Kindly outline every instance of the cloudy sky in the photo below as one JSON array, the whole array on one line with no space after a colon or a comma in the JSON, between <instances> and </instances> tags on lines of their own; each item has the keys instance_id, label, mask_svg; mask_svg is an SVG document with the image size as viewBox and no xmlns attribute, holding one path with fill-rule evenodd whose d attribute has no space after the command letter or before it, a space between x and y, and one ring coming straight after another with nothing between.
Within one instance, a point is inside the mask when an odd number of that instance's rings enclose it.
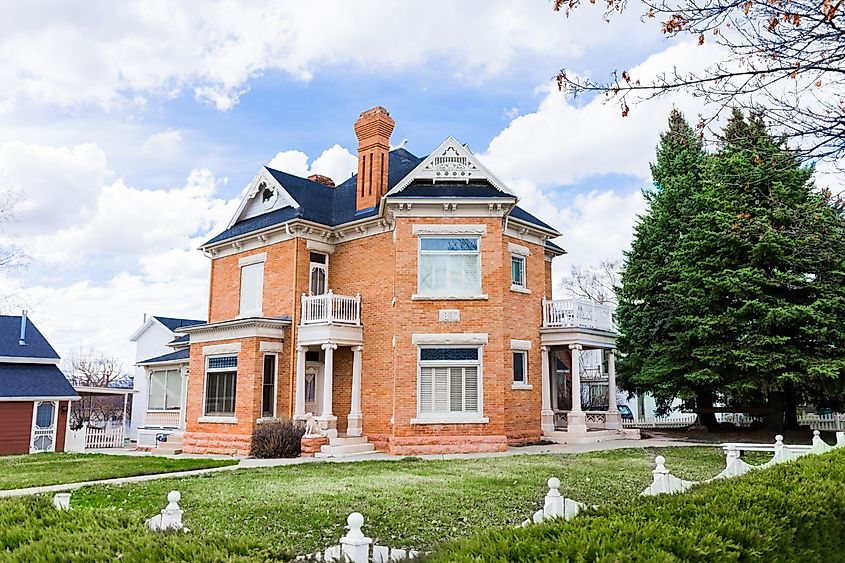
<instances>
[{"instance_id":1,"label":"cloudy sky","mask_svg":"<svg viewBox=\"0 0 845 563\"><path fill-rule=\"evenodd\" d=\"M565 233L559 241L571 254L557 260L556 277L573 265L620 257L629 242L636 215L644 208L640 190L649 184L648 164L673 102L694 119L699 110L694 100L675 98L640 106L623 119L617 106L594 99L565 100L552 86L559 68L603 78L615 68L636 70L643 76L708 59L706 48L662 38L657 21L641 22L636 3L629 13L605 24L599 7L587 4L570 20L552 11L550 2L515 3L503 1L389 3L372 1L311 3L274 1L237 3L87 2L84 8L19 2L6 5L0 27L0 184L14 207L14 221L3 226L2 239L24 247L30 257L27 267L0 273L0 291L7 314L25 308L63 355L79 347L99 349L132 363L135 348L127 341L145 313L205 319L209 262L196 247L228 222L246 185L265 163L295 174L323 173L340 182L353 173L356 145L352 124L360 112L377 104L387 107L397 123L392 142L407 139L407 150L424 156L450 134L468 145L521 196L524 206Z\"/></svg>"}]
</instances>

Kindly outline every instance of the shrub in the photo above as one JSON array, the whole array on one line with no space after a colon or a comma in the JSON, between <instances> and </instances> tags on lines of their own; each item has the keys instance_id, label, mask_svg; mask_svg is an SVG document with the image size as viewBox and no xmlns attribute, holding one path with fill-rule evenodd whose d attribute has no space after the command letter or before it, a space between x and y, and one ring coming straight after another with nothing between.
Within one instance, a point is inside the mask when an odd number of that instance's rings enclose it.
<instances>
[{"instance_id":1,"label":"shrub","mask_svg":"<svg viewBox=\"0 0 845 563\"><path fill-rule=\"evenodd\" d=\"M587 511L570 522L558 521L516 529L495 530L472 538L444 545L428 559L435 561L713 561L771 562L776 561L825 562L845 561L845 448L820 456L807 456L799 460L742 476L695 487L685 493L635 499L630 504L607 506Z\"/></svg>"},{"instance_id":2,"label":"shrub","mask_svg":"<svg viewBox=\"0 0 845 563\"><path fill-rule=\"evenodd\" d=\"M250 455L257 458L287 458L298 457L301 452L301 439L305 432L304 425L288 420L273 420L275 421L257 424L253 431Z\"/></svg>"}]
</instances>

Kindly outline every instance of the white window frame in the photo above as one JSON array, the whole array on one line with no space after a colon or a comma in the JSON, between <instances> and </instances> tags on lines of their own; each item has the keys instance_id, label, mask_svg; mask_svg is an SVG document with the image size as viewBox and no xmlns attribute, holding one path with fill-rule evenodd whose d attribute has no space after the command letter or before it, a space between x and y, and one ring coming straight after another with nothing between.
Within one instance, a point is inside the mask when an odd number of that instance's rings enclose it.
<instances>
[{"instance_id":1,"label":"white window frame","mask_svg":"<svg viewBox=\"0 0 845 563\"><path fill-rule=\"evenodd\" d=\"M207 414L207 405L208 377L209 373L231 372L234 370L230 367L222 368L209 368L210 361L212 358L236 356L239 365L240 361L239 354L227 353L222 354L206 355L203 378L202 409L203 415L197 419L199 423L237 423L237 418L235 414L237 411L237 401L238 395L237 391L238 377L238 366L234 367L235 379L235 395L232 415Z\"/></svg>"},{"instance_id":2,"label":"white window frame","mask_svg":"<svg viewBox=\"0 0 845 563\"><path fill-rule=\"evenodd\" d=\"M517 390L529 390L533 388L529 381L529 373L528 369L529 359L528 360L529 352L532 348L532 342L529 340L520 340L512 339L510 347L512 354L520 353L523 354L523 372L524 378L522 382L517 382L512 379L512 389Z\"/></svg>"},{"instance_id":3,"label":"white window frame","mask_svg":"<svg viewBox=\"0 0 845 563\"><path fill-rule=\"evenodd\" d=\"M417 292L411 299L435 299L439 300L454 299L486 299L487 295L483 293L482 243L482 237L480 233L472 232L455 232L457 233L419 234L417 244ZM424 255L476 255L479 284L477 290L466 293L454 293L447 290L431 292L423 292L422 287L422 259ZM454 251L422 250L423 240L436 239L454 239L461 238L475 239L477 243L477 249L473 251Z\"/></svg>"},{"instance_id":4,"label":"white window frame","mask_svg":"<svg viewBox=\"0 0 845 563\"><path fill-rule=\"evenodd\" d=\"M483 383L483 354L484 348L477 342L465 344L447 344L428 343L418 345L416 354L417 370L417 417L411 420L410 424L483 424L488 423L489 419L483 416L484 409L483 398L484 394ZM434 367L467 367L470 366L477 367L477 398L478 408L477 412L421 412L421 377L423 368ZM427 348L478 348L478 360L421 360L421 350Z\"/></svg>"},{"instance_id":5,"label":"white window frame","mask_svg":"<svg viewBox=\"0 0 845 563\"><path fill-rule=\"evenodd\" d=\"M524 246L512 243L508 243L508 247L511 257L511 282L510 291L529 294L532 292L528 287L527 274L528 258L530 254L529 248ZM522 284L515 283L513 279L513 261L518 259L521 263Z\"/></svg>"},{"instance_id":6,"label":"white window frame","mask_svg":"<svg viewBox=\"0 0 845 563\"><path fill-rule=\"evenodd\" d=\"M239 274L239 317L247 317L262 316L263 312L263 294L265 270L266 253L261 253L241 258L239 262L240 269ZM246 268L255 268L260 266L261 272L256 290L258 306L256 310L244 310L244 273Z\"/></svg>"},{"instance_id":7,"label":"white window frame","mask_svg":"<svg viewBox=\"0 0 845 563\"><path fill-rule=\"evenodd\" d=\"M323 271L325 283L325 290L323 294L327 293L329 289L329 262L330 256L328 252L324 252L320 250L309 250L309 270L308 289L309 295L315 295L312 291L312 278L314 270L318 269ZM312 262L310 259L310 253L320 254L325 256L325 263Z\"/></svg>"},{"instance_id":8,"label":"white window frame","mask_svg":"<svg viewBox=\"0 0 845 563\"><path fill-rule=\"evenodd\" d=\"M181 368L177 366L178 367L157 369L151 370L148 377L148 391L147 396L148 412L170 412L178 410L181 410L183 401L182 401L184 382ZM160 409L148 407L151 403L152 385L152 377L158 373L165 373L164 402L164 407ZM170 377L169 372L175 372L180 381L180 388L178 400L178 406L174 408L167 408L167 381Z\"/></svg>"},{"instance_id":9,"label":"white window frame","mask_svg":"<svg viewBox=\"0 0 845 563\"><path fill-rule=\"evenodd\" d=\"M265 419L273 419L277 417L278 409L278 384L279 358L278 353L264 353L262 357L262 370L261 374L262 380L261 409L261 416L258 420ZM263 410L264 372L264 363L269 355L270 356L274 357L273 391L272 408L272 414L268 417L265 416Z\"/></svg>"}]
</instances>

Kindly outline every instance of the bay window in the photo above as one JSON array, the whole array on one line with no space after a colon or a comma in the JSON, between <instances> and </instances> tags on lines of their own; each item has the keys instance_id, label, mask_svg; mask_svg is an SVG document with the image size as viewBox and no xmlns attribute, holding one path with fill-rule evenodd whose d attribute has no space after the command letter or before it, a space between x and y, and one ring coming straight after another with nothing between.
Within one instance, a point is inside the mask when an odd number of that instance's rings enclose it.
<instances>
[{"instance_id":1,"label":"bay window","mask_svg":"<svg viewBox=\"0 0 845 563\"><path fill-rule=\"evenodd\" d=\"M449 297L476 296L481 295L481 280L480 239L476 236L421 236L419 242L419 257L418 288L420 296Z\"/></svg>"}]
</instances>

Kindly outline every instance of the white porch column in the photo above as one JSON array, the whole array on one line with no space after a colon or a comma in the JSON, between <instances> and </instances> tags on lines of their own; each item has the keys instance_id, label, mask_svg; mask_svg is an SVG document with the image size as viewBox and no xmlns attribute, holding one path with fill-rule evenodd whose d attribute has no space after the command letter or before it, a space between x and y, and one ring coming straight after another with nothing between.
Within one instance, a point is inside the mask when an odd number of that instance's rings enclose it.
<instances>
[{"instance_id":1,"label":"white porch column","mask_svg":"<svg viewBox=\"0 0 845 563\"><path fill-rule=\"evenodd\" d=\"M541 412L541 427L544 434L548 435L554 432L554 412L551 407L551 390L553 386L551 380L550 361L549 357L550 347L546 346L541 346L541 391L542 395Z\"/></svg>"},{"instance_id":2,"label":"white porch column","mask_svg":"<svg viewBox=\"0 0 845 563\"><path fill-rule=\"evenodd\" d=\"M352 385L351 406L348 421L347 434L351 436L362 436L361 389L362 356L363 346L354 346L352 349L353 355L352 378Z\"/></svg>"},{"instance_id":3,"label":"white porch column","mask_svg":"<svg viewBox=\"0 0 845 563\"><path fill-rule=\"evenodd\" d=\"M305 418L305 379L306 357L307 347L301 346L297 346L295 392L295 403L293 416L294 420L300 420Z\"/></svg>"},{"instance_id":4,"label":"white porch column","mask_svg":"<svg viewBox=\"0 0 845 563\"><path fill-rule=\"evenodd\" d=\"M608 352L608 384L609 402L608 411L606 417L606 429L618 430L622 428L621 419L618 409L617 400L617 396L615 364L615 360L616 350L611 348Z\"/></svg>"},{"instance_id":5,"label":"white porch column","mask_svg":"<svg viewBox=\"0 0 845 563\"><path fill-rule=\"evenodd\" d=\"M337 437L336 422L336 417L332 414L333 386L333 355L335 348L336 350L338 345L331 343L321 345L324 352L323 396L322 414L320 415L321 427L326 431L326 435L330 437Z\"/></svg>"},{"instance_id":6,"label":"white porch column","mask_svg":"<svg viewBox=\"0 0 845 563\"><path fill-rule=\"evenodd\" d=\"M570 344L571 360L570 367L572 387L571 391L572 395L572 407L567 416L567 431L573 433L586 433L587 429L586 424L586 415L582 412L581 401L580 362L580 352L583 346L579 344Z\"/></svg>"}]
</instances>

